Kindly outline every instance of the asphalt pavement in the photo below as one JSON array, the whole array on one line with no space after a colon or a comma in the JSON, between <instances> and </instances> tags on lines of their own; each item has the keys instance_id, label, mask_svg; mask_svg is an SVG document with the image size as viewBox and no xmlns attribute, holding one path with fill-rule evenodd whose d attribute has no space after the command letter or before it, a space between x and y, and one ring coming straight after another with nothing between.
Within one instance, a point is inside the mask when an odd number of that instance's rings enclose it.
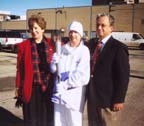
<instances>
[{"instance_id":1,"label":"asphalt pavement","mask_svg":"<svg viewBox=\"0 0 144 126\"><path fill-rule=\"evenodd\" d=\"M125 102L125 106L122 112L123 116L122 117L122 126L144 126L144 50L140 50L131 48L129 51L130 55L130 66L131 72L129 86ZM10 53L0 52L0 126L22 126L23 119L22 112L21 108L15 108L15 101L14 97L15 91L15 83L16 63L16 59L17 55L12 53ZM84 114L83 119L84 125L82 126L87 126L87 115L86 108Z\"/></svg>"}]
</instances>

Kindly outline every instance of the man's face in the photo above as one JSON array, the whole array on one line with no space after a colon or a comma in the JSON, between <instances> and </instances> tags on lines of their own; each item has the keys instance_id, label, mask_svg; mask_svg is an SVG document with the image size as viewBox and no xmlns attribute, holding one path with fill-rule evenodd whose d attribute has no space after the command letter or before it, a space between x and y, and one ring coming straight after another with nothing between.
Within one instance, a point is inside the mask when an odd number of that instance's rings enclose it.
<instances>
[{"instance_id":1,"label":"man's face","mask_svg":"<svg viewBox=\"0 0 144 126\"><path fill-rule=\"evenodd\" d=\"M104 17L100 17L97 21L96 24L96 32L99 38L102 39L103 39L110 34L111 34L111 33L113 29L114 28L110 25L109 18L106 16L102 16Z\"/></svg>"}]
</instances>

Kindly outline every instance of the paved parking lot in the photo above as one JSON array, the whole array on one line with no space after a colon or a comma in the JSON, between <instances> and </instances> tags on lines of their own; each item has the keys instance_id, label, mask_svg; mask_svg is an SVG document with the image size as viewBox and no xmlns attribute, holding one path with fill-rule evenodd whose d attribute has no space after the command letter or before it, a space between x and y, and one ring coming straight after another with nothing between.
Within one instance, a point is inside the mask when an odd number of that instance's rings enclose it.
<instances>
[{"instance_id":1,"label":"paved parking lot","mask_svg":"<svg viewBox=\"0 0 144 126\"><path fill-rule=\"evenodd\" d=\"M123 115L122 122L122 126L144 126L144 77L144 50L139 50L136 48L132 48L129 50L130 56L130 63L131 73L128 91L125 103L125 107L122 113ZM16 62L16 54L0 52L0 126L6 126L5 124L9 124L8 126L21 126L22 118L22 113L21 108L15 108L14 102L15 104L14 93L15 82ZM87 126L87 115L86 110L85 108L84 117L84 126Z\"/></svg>"}]
</instances>

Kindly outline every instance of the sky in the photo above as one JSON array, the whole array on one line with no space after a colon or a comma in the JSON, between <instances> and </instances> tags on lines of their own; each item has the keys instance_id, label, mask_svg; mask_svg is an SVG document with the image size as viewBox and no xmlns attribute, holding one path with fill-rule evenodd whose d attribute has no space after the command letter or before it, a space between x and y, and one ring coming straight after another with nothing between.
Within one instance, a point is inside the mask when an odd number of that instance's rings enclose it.
<instances>
[{"instance_id":1,"label":"sky","mask_svg":"<svg viewBox=\"0 0 144 126\"><path fill-rule=\"evenodd\" d=\"M91 5L92 1L91 3L92 0L0 0L0 11L7 11L11 13L9 14L22 16L26 15L26 10L31 9L36 9L53 8L66 7L83 6L87 6Z\"/></svg>"}]
</instances>

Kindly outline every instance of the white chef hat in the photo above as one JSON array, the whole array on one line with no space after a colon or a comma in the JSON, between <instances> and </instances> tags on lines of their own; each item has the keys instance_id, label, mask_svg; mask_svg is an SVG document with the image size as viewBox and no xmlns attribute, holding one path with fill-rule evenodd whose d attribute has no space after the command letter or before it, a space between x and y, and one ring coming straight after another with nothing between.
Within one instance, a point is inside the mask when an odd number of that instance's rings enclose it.
<instances>
[{"instance_id":1,"label":"white chef hat","mask_svg":"<svg viewBox=\"0 0 144 126\"><path fill-rule=\"evenodd\" d=\"M77 21L73 21L69 26L68 30L69 32L73 30L74 31L78 32L82 38L83 36L83 27L81 23Z\"/></svg>"}]
</instances>

